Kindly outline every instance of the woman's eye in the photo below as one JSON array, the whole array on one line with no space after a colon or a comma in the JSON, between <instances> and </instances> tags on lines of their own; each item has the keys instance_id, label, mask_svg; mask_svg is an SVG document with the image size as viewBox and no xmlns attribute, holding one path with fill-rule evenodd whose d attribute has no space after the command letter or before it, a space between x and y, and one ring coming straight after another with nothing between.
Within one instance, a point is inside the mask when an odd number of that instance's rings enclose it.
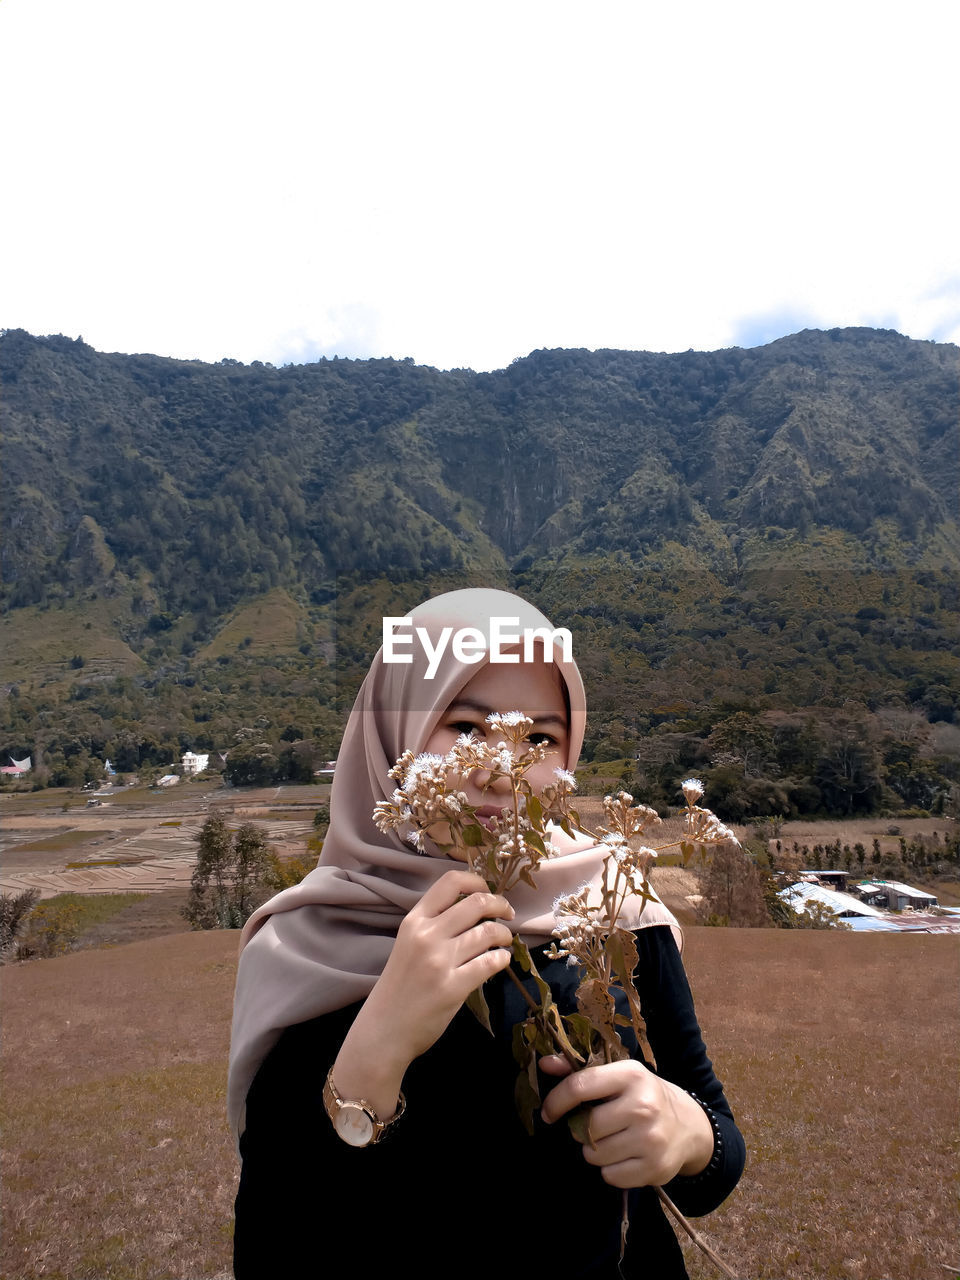
<instances>
[{"instance_id":1,"label":"woman's eye","mask_svg":"<svg viewBox=\"0 0 960 1280\"><path fill-rule=\"evenodd\" d=\"M473 733L479 737L483 736L482 732L478 729L477 725L472 722L462 721L452 722L449 727L454 730L459 734L468 734Z\"/></svg>"},{"instance_id":2,"label":"woman's eye","mask_svg":"<svg viewBox=\"0 0 960 1280\"><path fill-rule=\"evenodd\" d=\"M529 735L527 740L534 745L555 745L556 739L550 735L542 732L538 733L536 732Z\"/></svg>"}]
</instances>

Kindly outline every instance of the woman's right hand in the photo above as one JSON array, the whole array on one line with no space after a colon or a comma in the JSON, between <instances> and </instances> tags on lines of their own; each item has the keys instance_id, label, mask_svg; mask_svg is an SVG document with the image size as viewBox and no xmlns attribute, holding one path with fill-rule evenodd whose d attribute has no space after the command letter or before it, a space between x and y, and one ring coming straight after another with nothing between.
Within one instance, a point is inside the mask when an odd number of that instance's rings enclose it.
<instances>
[{"instance_id":1,"label":"woman's right hand","mask_svg":"<svg viewBox=\"0 0 960 1280\"><path fill-rule=\"evenodd\" d=\"M503 896L491 894L481 877L464 869L447 872L428 890L401 923L391 955L346 1038L334 1066L334 1079L343 1097L365 1097L381 1115L391 1115L406 1067L438 1040L470 992L510 963L512 932L507 923L516 913Z\"/></svg>"}]
</instances>

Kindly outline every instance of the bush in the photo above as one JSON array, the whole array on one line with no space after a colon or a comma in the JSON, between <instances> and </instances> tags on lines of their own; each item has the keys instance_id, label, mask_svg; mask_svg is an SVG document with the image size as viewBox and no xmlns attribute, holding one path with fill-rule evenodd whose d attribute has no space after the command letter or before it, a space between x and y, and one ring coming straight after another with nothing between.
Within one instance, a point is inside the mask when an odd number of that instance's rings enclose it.
<instances>
[{"instance_id":1,"label":"bush","mask_svg":"<svg viewBox=\"0 0 960 1280\"><path fill-rule=\"evenodd\" d=\"M293 858L281 859L272 852L270 856L270 868L268 879L269 886L276 893L300 883L307 874L316 867L319 854L319 844L315 852Z\"/></svg>"},{"instance_id":2,"label":"bush","mask_svg":"<svg viewBox=\"0 0 960 1280\"><path fill-rule=\"evenodd\" d=\"M808 929L821 930L825 929L850 930L850 925L824 903L812 901L807 903L804 911L796 912L791 909L793 919L789 927L800 929Z\"/></svg>"},{"instance_id":3,"label":"bush","mask_svg":"<svg viewBox=\"0 0 960 1280\"><path fill-rule=\"evenodd\" d=\"M17 944L27 927L28 920L39 899L39 889L28 889L14 895L4 894L0 895L0 964L17 957Z\"/></svg>"},{"instance_id":4,"label":"bush","mask_svg":"<svg viewBox=\"0 0 960 1280\"><path fill-rule=\"evenodd\" d=\"M81 910L75 903L50 901L39 903L30 914L22 938L17 945L17 958L21 960L37 958L47 958L63 954L73 949L81 931Z\"/></svg>"}]
</instances>

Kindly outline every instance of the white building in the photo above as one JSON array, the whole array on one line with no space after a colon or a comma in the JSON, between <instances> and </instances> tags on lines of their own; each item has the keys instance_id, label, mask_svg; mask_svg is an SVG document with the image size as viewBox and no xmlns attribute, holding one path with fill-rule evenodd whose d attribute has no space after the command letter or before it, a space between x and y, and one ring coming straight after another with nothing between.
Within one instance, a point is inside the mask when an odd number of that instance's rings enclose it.
<instances>
[{"instance_id":1,"label":"white building","mask_svg":"<svg viewBox=\"0 0 960 1280\"><path fill-rule=\"evenodd\" d=\"M208 769L209 754L197 754L187 750L182 756L181 765L184 776L191 776Z\"/></svg>"},{"instance_id":2,"label":"white building","mask_svg":"<svg viewBox=\"0 0 960 1280\"><path fill-rule=\"evenodd\" d=\"M806 882L798 882L780 891L778 896L785 901L798 913L805 912L808 904L812 902L819 903L829 908L842 918L858 917L883 918L885 913L863 902L849 894L830 889L818 884Z\"/></svg>"}]
</instances>

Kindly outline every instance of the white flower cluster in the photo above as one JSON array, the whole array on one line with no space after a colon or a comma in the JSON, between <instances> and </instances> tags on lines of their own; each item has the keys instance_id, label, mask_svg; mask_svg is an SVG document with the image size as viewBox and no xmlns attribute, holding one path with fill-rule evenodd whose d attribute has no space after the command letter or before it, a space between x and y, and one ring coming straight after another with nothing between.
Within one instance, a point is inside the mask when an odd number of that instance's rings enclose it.
<instances>
[{"instance_id":1,"label":"white flower cluster","mask_svg":"<svg viewBox=\"0 0 960 1280\"><path fill-rule=\"evenodd\" d=\"M442 850L452 850L500 893L522 879L533 885L532 875L543 858L553 852L544 831L548 821L568 822L566 799L576 788L574 776L564 769L555 770L556 781L537 795L523 776L532 765L542 762L552 749L545 743L525 743L534 722L518 711L487 716L491 729L509 739L491 744L470 733L459 735L447 755L405 751L388 774L398 783L390 799L377 804L372 818L381 831L397 830L405 841L424 851L427 830ZM512 788L500 812L478 819L476 806L469 803L465 787L467 778L478 771L487 775L480 790L485 791L496 779L509 779Z\"/></svg>"},{"instance_id":2,"label":"white flower cluster","mask_svg":"<svg viewBox=\"0 0 960 1280\"><path fill-rule=\"evenodd\" d=\"M716 844L729 842L740 844L733 830L722 823L712 811L695 806L689 808L684 816L683 825L684 834L697 844Z\"/></svg>"},{"instance_id":3,"label":"white flower cluster","mask_svg":"<svg viewBox=\"0 0 960 1280\"><path fill-rule=\"evenodd\" d=\"M533 722L520 711L512 711L504 713L495 712L486 717L486 721L494 731L507 734L523 729L524 738L533 726Z\"/></svg>"},{"instance_id":4,"label":"white flower cluster","mask_svg":"<svg viewBox=\"0 0 960 1280\"><path fill-rule=\"evenodd\" d=\"M567 958L569 966L585 965L591 949L602 944L609 932L609 926L600 917L600 908L589 906L590 883L581 886L574 893L558 897L553 904L553 913L557 923L551 934L558 940L552 945L547 954L552 958Z\"/></svg>"},{"instance_id":5,"label":"white flower cluster","mask_svg":"<svg viewBox=\"0 0 960 1280\"><path fill-rule=\"evenodd\" d=\"M604 813L608 828L626 839L643 834L647 827L660 825L662 821L656 811L648 806L633 804L633 796L622 790L617 796L604 796L603 801Z\"/></svg>"}]
</instances>

